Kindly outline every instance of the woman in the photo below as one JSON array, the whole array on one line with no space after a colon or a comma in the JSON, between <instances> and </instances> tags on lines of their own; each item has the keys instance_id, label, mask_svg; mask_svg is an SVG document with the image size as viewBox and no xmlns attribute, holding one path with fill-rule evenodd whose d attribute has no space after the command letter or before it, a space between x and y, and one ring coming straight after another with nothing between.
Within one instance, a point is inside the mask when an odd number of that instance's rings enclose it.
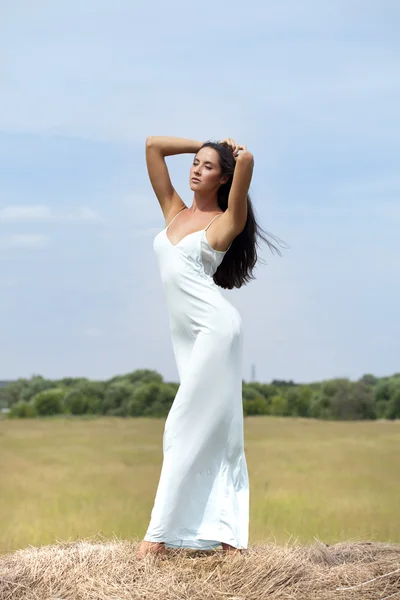
<instances>
[{"instance_id":1,"label":"woman","mask_svg":"<svg viewBox=\"0 0 400 600\"><path fill-rule=\"evenodd\" d=\"M225 552L240 552L248 546L249 492L248 473L244 450L242 394L242 322L239 312L222 294L219 288L241 287L250 278L257 259L256 234L261 235L272 249L279 250L259 233L248 194L254 163L253 155L243 146L228 138L218 143L195 141L177 137L150 136L146 141L146 160L150 180L164 215L166 227L154 237L153 247L157 257L168 308L172 344L180 380L180 385L165 424L163 443L163 465L149 526L137 554L140 559L150 552L164 554L167 548L194 548L208 550L221 545ZM172 185L164 157L181 153L195 153L189 181L194 196L191 206L187 207Z\"/></svg>"}]
</instances>

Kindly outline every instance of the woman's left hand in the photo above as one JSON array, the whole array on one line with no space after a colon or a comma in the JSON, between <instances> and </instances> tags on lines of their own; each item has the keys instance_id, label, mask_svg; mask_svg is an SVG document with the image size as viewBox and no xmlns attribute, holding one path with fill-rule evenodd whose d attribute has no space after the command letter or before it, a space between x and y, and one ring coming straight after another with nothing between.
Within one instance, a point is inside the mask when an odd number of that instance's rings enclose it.
<instances>
[{"instance_id":1,"label":"woman's left hand","mask_svg":"<svg viewBox=\"0 0 400 600\"><path fill-rule=\"evenodd\" d=\"M224 143L225 143L229 146L230 146L235 157L237 156L238 152L242 147L236 141L231 138L225 138L217 143L221 144Z\"/></svg>"},{"instance_id":2,"label":"woman's left hand","mask_svg":"<svg viewBox=\"0 0 400 600\"><path fill-rule=\"evenodd\" d=\"M241 154L237 153L238 154L234 154L235 161L237 161L244 152L247 152L247 146L243 145L241 145L237 147L241 152Z\"/></svg>"}]
</instances>

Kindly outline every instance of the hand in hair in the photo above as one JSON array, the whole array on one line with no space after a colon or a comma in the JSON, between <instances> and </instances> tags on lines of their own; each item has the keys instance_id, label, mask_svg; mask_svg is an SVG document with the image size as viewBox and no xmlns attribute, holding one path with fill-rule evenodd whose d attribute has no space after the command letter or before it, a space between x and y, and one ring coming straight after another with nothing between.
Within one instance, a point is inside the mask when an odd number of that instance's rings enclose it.
<instances>
[{"instance_id":1,"label":"hand in hair","mask_svg":"<svg viewBox=\"0 0 400 600\"><path fill-rule=\"evenodd\" d=\"M244 146L239 145L236 141L231 138L224 138L222 141L218 142L220 144L230 148L232 151L234 155L234 157L238 156L239 150L243 150L247 148Z\"/></svg>"}]
</instances>

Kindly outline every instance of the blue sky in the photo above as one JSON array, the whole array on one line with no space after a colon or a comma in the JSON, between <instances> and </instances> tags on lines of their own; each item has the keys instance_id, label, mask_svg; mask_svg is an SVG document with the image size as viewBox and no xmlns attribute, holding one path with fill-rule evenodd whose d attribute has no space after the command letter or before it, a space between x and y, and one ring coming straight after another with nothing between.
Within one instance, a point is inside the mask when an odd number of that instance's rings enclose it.
<instances>
[{"instance_id":1,"label":"blue sky","mask_svg":"<svg viewBox=\"0 0 400 600\"><path fill-rule=\"evenodd\" d=\"M134 3L127 0L95 0L59 2L16 0L0 9L0 380L41 374L46 377L81 376L103 379L140 368L156 369L168 380L178 381L169 335L166 308L152 241L165 222L148 180L143 149L147 135L171 135L199 140L233 138L253 152L256 162L250 191L259 224L289 244L282 258L273 256L262 244L254 281L240 289L222 292L242 314L244 330L243 379L250 380L253 363L257 380L292 379L301 382L342 376L354 379L369 371L379 376L400 371L400 112L400 6L397 1L341 0L322 2L307 0L189 3L185 1ZM193 201L188 179L192 154L166 158L172 181L188 206Z\"/></svg>"}]
</instances>

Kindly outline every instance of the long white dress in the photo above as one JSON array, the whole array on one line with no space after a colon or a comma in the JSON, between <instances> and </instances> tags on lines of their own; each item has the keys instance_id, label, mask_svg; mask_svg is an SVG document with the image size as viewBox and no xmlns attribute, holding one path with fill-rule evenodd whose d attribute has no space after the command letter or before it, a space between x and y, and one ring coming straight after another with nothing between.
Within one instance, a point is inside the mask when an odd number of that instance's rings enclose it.
<instances>
[{"instance_id":1,"label":"long white dress","mask_svg":"<svg viewBox=\"0 0 400 600\"><path fill-rule=\"evenodd\" d=\"M163 438L163 464L150 521L144 540L164 542L166 546L176 548L212 549L224 542L238 548L247 548L249 517L249 480L244 448L242 393L242 350L243 344L242 321L239 311L221 294L221 289L213 280L213 275L227 253L214 250L207 241L206 230L221 213L215 216L205 229L190 233L173 246L166 231L179 212L169 225L155 236L153 245L158 261L168 309L171 338L180 381L180 385L166 420Z\"/></svg>"}]
</instances>

